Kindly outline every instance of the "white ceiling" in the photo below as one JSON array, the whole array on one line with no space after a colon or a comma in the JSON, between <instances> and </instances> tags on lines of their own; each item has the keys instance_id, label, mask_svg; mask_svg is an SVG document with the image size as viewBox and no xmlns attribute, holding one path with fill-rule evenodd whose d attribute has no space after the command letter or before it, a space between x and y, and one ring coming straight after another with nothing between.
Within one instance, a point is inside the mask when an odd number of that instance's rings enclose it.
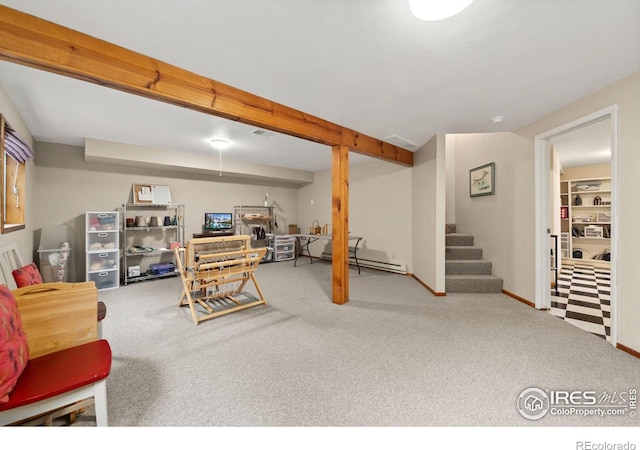
<instances>
[{"instance_id":1,"label":"white ceiling","mask_svg":"<svg viewBox=\"0 0 640 450\"><path fill-rule=\"evenodd\" d=\"M640 0L477 0L462 13L440 22L422 22L411 15L407 0L33 0L0 0L3 4L86 33L380 139L397 135L419 148L436 133L513 131L560 107L640 70ZM330 168L329 148L286 136L255 136L250 127L82 82L1 61L0 83L5 87L37 140L83 146L84 137L193 152L210 152L209 138L222 137L234 142L224 157L313 171ZM491 117L504 116L502 124L492 124Z\"/></svg>"},{"instance_id":2,"label":"white ceiling","mask_svg":"<svg viewBox=\"0 0 640 450\"><path fill-rule=\"evenodd\" d=\"M611 157L611 120L607 118L561 135L550 140L550 144L553 146L558 155L563 168L592 165L597 164L606 164L610 163Z\"/></svg>"}]
</instances>

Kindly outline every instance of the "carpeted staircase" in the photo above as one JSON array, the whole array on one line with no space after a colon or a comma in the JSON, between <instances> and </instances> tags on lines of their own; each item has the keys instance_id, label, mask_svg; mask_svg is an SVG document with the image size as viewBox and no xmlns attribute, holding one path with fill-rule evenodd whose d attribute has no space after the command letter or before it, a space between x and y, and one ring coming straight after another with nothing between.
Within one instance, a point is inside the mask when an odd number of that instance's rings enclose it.
<instances>
[{"instance_id":1,"label":"carpeted staircase","mask_svg":"<svg viewBox=\"0 0 640 450\"><path fill-rule=\"evenodd\" d=\"M502 292L503 282L501 278L492 275L492 263L482 259L484 249L474 246L474 236L469 234L457 233L455 224L447 224L450 233L446 235L446 244L445 292Z\"/></svg>"}]
</instances>

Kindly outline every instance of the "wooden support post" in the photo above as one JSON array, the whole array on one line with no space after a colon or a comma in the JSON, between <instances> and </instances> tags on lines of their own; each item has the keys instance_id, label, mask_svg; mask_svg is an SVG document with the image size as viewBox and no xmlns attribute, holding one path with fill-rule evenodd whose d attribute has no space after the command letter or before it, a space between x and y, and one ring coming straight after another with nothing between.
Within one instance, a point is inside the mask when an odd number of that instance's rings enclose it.
<instances>
[{"instance_id":1,"label":"wooden support post","mask_svg":"<svg viewBox=\"0 0 640 450\"><path fill-rule=\"evenodd\" d=\"M332 151L332 275L332 289L333 303L344 304L348 302L349 292L349 259L348 244L349 224L348 220L349 200L349 188L348 183L349 167L348 163L349 148L345 146L333 146Z\"/></svg>"}]
</instances>

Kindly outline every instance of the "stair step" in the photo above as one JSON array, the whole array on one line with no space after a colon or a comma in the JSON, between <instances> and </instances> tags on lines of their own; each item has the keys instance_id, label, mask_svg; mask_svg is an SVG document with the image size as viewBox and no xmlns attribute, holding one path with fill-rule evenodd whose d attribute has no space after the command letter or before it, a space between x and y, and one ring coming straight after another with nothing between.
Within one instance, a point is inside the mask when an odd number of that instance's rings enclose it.
<instances>
[{"instance_id":1,"label":"stair step","mask_svg":"<svg viewBox=\"0 0 640 450\"><path fill-rule=\"evenodd\" d=\"M456 225L454 224L446 224L451 234L452 233L456 233Z\"/></svg>"},{"instance_id":2,"label":"stair step","mask_svg":"<svg viewBox=\"0 0 640 450\"><path fill-rule=\"evenodd\" d=\"M501 278L490 275L447 275L445 278L445 288L446 292L469 292L473 293L496 292L494 293L502 292L503 285L503 281Z\"/></svg>"},{"instance_id":3,"label":"stair step","mask_svg":"<svg viewBox=\"0 0 640 450\"><path fill-rule=\"evenodd\" d=\"M492 262L484 260L447 260L445 263L445 275L491 275L492 271Z\"/></svg>"},{"instance_id":4,"label":"stair step","mask_svg":"<svg viewBox=\"0 0 640 450\"><path fill-rule=\"evenodd\" d=\"M479 247L467 246L445 246L445 260L481 260L483 253L483 249Z\"/></svg>"},{"instance_id":5,"label":"stair step","mask_svg":"<svg viewBox=\"0 0 640 450\"><path fill-rule=\"evenodd\" d=\"M445 246L474 246L474 236L470 234L456 233L452 233L445 235Z\"/></svg>"}]
</instances>

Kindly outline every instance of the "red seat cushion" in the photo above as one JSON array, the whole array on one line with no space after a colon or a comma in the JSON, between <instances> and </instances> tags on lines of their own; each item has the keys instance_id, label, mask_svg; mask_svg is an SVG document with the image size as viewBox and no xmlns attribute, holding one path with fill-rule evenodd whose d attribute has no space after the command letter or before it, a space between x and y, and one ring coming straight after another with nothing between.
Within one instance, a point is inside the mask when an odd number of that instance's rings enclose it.
<instances>
[{"instance_id":1,"label":"red seat cushion","mask_svg":"<svg viewBox=\"0 0 640 450\"><path fill-rule=\"evenodd\" d=\"M14 297L6 285L0 285L0 406L8 400L7 396L13 389L28 363L29 353L27 338L22 327L21 317Z\"/></svg>"},{"instance_id":2,"label":"red seat cushion","mask_svg":"<svg viewBox=\"0 0 640 450\"><path fill-rule=\"evenodd\" d=\"M35 263L31 263L18 269L15 269L12 273L17 286L19 288L43 283L43 280L39 271Z\"/></svg>"},{"instance_id":3,"label":"red seat cushion","mask_svg":"<svg viewBox=\"0 0 640 450\"><path fill-rule=\"evenodd\" d=\"M110 347L106 340L99 340L45 355L30 360L9 397L9 403L0 403L0 411L29 404L59 395L104 379L109 375L112 361L112 355Z\"/></svg>"}]
</instances>

